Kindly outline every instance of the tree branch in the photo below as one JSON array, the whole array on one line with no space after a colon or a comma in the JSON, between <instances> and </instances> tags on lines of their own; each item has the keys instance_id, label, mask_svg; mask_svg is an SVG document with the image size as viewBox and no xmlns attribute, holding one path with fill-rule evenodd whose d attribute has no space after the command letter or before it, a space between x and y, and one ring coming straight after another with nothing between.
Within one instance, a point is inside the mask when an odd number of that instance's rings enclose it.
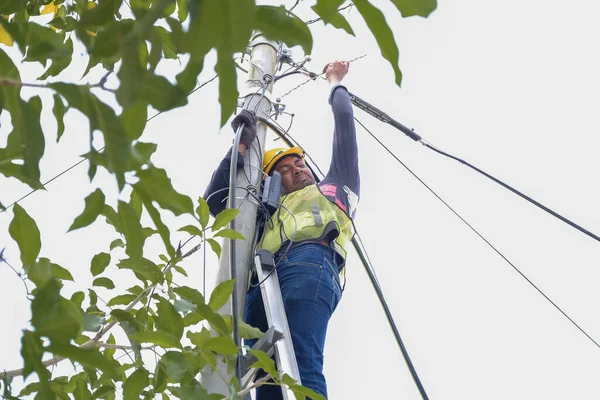
<instances>
[{"instance_id":1,"label":"tree branch","mask_svg":"<svg viewBox=\"0 0 600 400\"><path fill-rule=\"evenodd\" d=\"M122 350L134 350L134 347L129 345L125 345L113 344L102 342L97 342L97 347L113 349ZM139 349L143 350L150 350L156 347L156 345L152 345L150 346L144 346Z\"/></svg>"},{"instance_id":2,"label":"tree branch","mask_svg":"<svg viewBox=\"0 0 600 400\"><path fill-rule=\"evenodd\" d=\"M117 324L117 320L114 319L104 327L94 338L78 347L84 349L86 348L101 347L120 346L117 348L125 350L132 348L129 346L111 345L111 344L100 342L100 339L111 329ZM146 296L157 284L148 287L133 300L124 310L128 312L132 310L134 306ZM166 267L164 273L166 274L171 269L173 265L196 252L201 246L200 244L195 246L188 252L174 260ZM8 377L12 378L23 375L23 369L21 368L0 373L0 379ZM66 358L58 356L42 362L43 367L53 366L64 360ZM156 346L149 346L144 349L152 349Z\"/></svg>"},{"instance_id":3,"label":"tree branch","mask_svg":"<svg viewBox=\"0 0 600 400\"><path fill-rule=\"evenodd\" d=\"M354 3L350 3L338 9L337 11L340 12L347 9L352 7ZM309 25L317 22L323 20L320 17L312 20L310 20L305 22L306 25Z\"/></svg>"},{"instance_id":4,"label":"tree branch","mask_svg":"<svg viewBox=\"0 0 600 400\"><path fill-rule=\"evenodd\" d=\"M27 297L31 296L31 293L27 285L26 278L23 277L24 274L18 271L3 257L4 250L3 248L1 252L0 250L0 263L2 262L9 266L22 281L25 287L26 291Z\"/></svg>"},{"instance_id":5,"label":"tree branch","mask_svg":"<svg viewBox=\"0 0 600 400\"><path fill-rule=\"evenodd\" d=\"M20 81L5 77L0 77L0 86L21 87L29 87L45 89L53 89L46 84L29 83ZM108 77L112 71L108 71L102 78L100 81L94 84L80 85L82 86L86 86L90 88L99 88L106 91L111 92L115 92L115 90L106 87L105 84Z\"/></svg>"},{"instance_id":6,"label":"tree branch","mask_svg":"<svg viewBox=\"0 0 600 400\"><path fill-rule=\"evenodd\" d=\"M271 375L267 373L267 375L257 380L251 385L249 386L237 393L239 397L244 397L244 395L248 394L251 390L255 388L263 385L267 383L268 380L272 379Z\"/></svg>"}]
</instances>

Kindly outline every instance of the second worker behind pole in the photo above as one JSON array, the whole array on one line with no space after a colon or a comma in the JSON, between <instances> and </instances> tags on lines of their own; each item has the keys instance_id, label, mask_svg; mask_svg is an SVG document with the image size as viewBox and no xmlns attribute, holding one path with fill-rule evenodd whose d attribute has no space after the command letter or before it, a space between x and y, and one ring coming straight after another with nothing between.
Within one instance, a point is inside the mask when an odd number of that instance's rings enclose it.
<instances>
[{"instance_id":1,"label":"second worker behind pole","mask_svg":"<svg viewBox=\"0 0 600 400\"><path fill-rule=\"evenodd\" d=\"M325 178L317 184L311 171L305 163L303 150L298 147L287 149L272 149L265 152L263 166L265 174L269 175L276 171L282 176L280 206L267 224L257 247L271 251L274 255L281 291L301 379L303 385L327 397L326 381L323 372L325 338L329 320L341 299L342 289L340 279L354 232L352 219L355 213L360 189L356 133L351 102L347 90L341 83L348 71L349 63L336 61L325 66L324 71L331 88L329 99L332 108L335 124L331 165ZM229 186L229 173L231 152L230 151L214 173L204 196L208 201L211 212L214 216L224 209L225 188ZM262 298L256 276L253 275L247 297L244 321L264 331L268 329ZM251 112L243 111L232 121L234 129L242 123L246 125L238 150L241 157L254 140L256 120ZM283 398L279 386L264 385L257 388L257 400L275 400ZM250 347L253 341L245 341Z\"/></svg>"}]
</instances>

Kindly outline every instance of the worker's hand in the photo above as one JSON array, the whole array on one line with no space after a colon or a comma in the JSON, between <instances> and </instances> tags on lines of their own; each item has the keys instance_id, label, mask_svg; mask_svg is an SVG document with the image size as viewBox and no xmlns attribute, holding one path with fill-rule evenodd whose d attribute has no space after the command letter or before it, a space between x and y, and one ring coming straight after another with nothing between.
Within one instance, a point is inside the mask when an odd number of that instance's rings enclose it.
<instances>
[{"instance_id":1,"label":"worker's hand","mask_svg":"<svg viewBox=\"0 0 600 400\"><path fill-rule=\"evenodd\" d=\"M333 85L339 84L348 72L349 68L350 62L337 61L327 64L323 69L323 71L326 75L326 79Z\"/></svg>"},{"instance_id":2,"label":"worker's hand","mask_svg":"<svg viewBox=\"0 0 600 400\"><path fill-rule=\"evenodd\" d=\"M257 122L255 113L253 111L244 109L232 120L231 125L235 133L241 124L245 124L243 130L241 134L240 143L246 146L248 149L256 137L256 126Z\"/></svg>"}]
</instances>

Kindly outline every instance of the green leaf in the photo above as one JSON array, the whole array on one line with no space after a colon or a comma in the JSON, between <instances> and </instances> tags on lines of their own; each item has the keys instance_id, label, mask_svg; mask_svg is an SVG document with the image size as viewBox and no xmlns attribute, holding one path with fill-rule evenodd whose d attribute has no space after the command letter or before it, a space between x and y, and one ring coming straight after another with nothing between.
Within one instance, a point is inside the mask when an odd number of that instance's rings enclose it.
<instances>
[{"instance_id":1,"label":"green leaf","mask_svg":"<svg viewBox=\"0 0 600 400\"><path fill-rule=\"evenodd\" d=\"M67 280L72 281L74 280L72 274L66 269L57 264L53 263L50 264L51 267L52 275L57 278L63 280Z\"/></svg>"},{"instance_id":2,"label":"green leaf","mask_svg":"<svg viewBox=\"0 0 600 400\"><path fill-rule=\"evenodd\" d=\"M222 228L235 218L239 213L239 209L225 209L216 216L211 229L214 232Z\"/></svg>"},{"instance_id":3,"label":"green leaf","mask_svg":"<svg viewBox=\"0 0 600 400\"><path fill-rule=\"evenodd\" d=\"M336 28L345 30L349 34L354 36L354 32L345 17L337 10L344 2L344 0L317 0L317 4L312 7L312 8L319 16L325 24L331 24Z\"/></svg>"},{"instance_id":4,"label":"green leaf","mask_svg":"<svg viewBox=\"0 0 600 400\"><path fill-rule=\"evenodd\" d=\"M38 261L25 268L26 270L28 279L32 281L37 287L41 287L45 285L48 280L52 277L52 267L49 259L45 258L40 258Z\"/></svg>"},{"instance_id":5,"label":"green leaf","mask_svg":"<svg viewBox=\"0 0 600 400\"><path fill-rule=\"evenodd\" d=\"M302 20L287 11L283 5L278 7L274 6L263 5L256 7L256 15L255 13L256 23L255 28L269 38L283 41L290 47L297 45L301 46L305 54L311 54L312 50L313 42L312 36L308 27Z\"/></svg>"},{"instance_id":6,"label":"green leaf","mask_svg":"<svg viewBox=\"0 0 600 400\"><path fill-rule=\"evenodd\" d=\"M82 378L75 380L76 384L76 388L73 393L75 400L89 400L91 397L91 393L88 388L87 385L87 379L83 378ZM93 382L89 382L92 383L93 385Z\"/></svg>"},{"instance_id":7,"label":"green leaf","mask_svg":"<svg viewBox=\"0 0 600 400\"><path fill-rule=\"evenodd\" d=\"M137 296L137 295L141 294L144 290L138 284L127 289L128 292Z\"/></svg>"},{"instance_id":8,"label":"green leaf","mask_svg":"<svg viewBox=\"0 0 600 400\"><path fill-rule=\"evenodd\" d=\"M91 265L91 272L94 277L102 273L108 266L110 264L111 258L110 254L102 252L95 255L92 260Z\"/></svg>"},{"instance_id":9,"label":"green leaf","mask_svg":"<svg viewBox=\"0 0 600 400\"><path fill-rule=\"evenodd\" d=\"M36 290L32 304L31 302L32 316L31 323L34 327L38 335L47 337L54 343L67 343L81 332L83 323L83 318L79 309L70 301L60 296L60 283L55 279L51 277L44 286Z\"/></svg>"},{"instance_id":10,"label":"green leaf","mask_svg":"<svg viewBox=\"0 0 600 400\"><path fill-rule=\"evenodd\" d=\"M105 204L102 214L106 219L106 222L112 226L115 230L115 231L119 233L124 234L124 230L119 216L116 212L111 206Z\"/></svg>"},{"instance_id":11,"label":"green leaf","mask_svg":"<svg viewBox=\"0 0 600 400\"><path fill-rule=\"evenodd\" d=\"M115 309L110 312L111 316L115 318L123 328L128 335L130 335L133 333L139 332L141 328L138 322L130 312L123 310Z\"/></svg>"},{"instance_id":12,"label":"green leaf","mask_svg":"<svg viewBox=\"0 0 600 400\"><path fill-rule=\"evenodd\" d=\"M133 271L140 280L148 280L155 284L158 283L162 283L164 280L164 276L161 271L159 267L151 261L144 258L140 260L126 259L120 260L117 266L121 269L129 269Z\"/></svg>"},{"instance_id":13,"label":"green leaf","mask_svg":"<svg viewBox=\"0 0 600 400\"><path fill-rule=\"evenodd\" d=\"M91 289L88 289L89 297L89 302L91 307L95 307L97 304L98 297L95 291Z\"/></svg>"},{"instance_id":14,"label":"green leaf","mask_svg":"<svg viewBox=\"0 0 600 400\"><path fill-rule=\"evenodd\" d=\"M218 59L215 70L219 75L219 99L221 106L221 126L223 126L236 107L238 93L236 83L236 73L232 55L237 52L244 51L249 41L253 27L254 13L256 9L254 0L212 0L195 3L190 13L191 19L187 39L186 48L190 49L191 57L190 64L193 68L193 76L198 66L202 64L205 56L212 48L216 48ZM198 38L207 38L199 41ZM191 82L189 77L185 80Z\"/></svg>"},{"instance_id":15,"label":"green leaf","mask_svg":"<svg viewBox=\"0 0 600 400\"><path fill-rule=\"evenodd\" d=\"M27 385L29 386L23 390L19 396L29 394L39 390L38 397L46 399L53 399L54 397L49 380L50 380L50 373L42 362L42 357L44 353L43 343L37 334L27 330L25 330L21 341L22 343L21 353L24 362L23 375L24 379L34 371L38 374L39 381L36 386Z\"/></svg>"},{"instance_id":16,"label":"green leaf","mask_svg":"<svg viewBox=\"0 0 600 400\"><path fill-rule=\"evenodd\" d=\"M401 85L402 74L398 66L399 51L393 35L393 33L386 21L384 14L367 0L353 0L353 4L362 16L375 38L380 48L383 57L389 61L394 71L397 85Z\"/></svg>"},{"instance_id":17,"label":"green leaf","mask_svg":"<svg viewBox=\"0 0 600 400\"><path fill-rule=\"evenodd\" d=\"M177 294L182 298L188 300L194 304L199 305L205 305L205 301L204 297L198 290L185 286L180 286L173 289L173 291Z\"/></svg>"},{"instance_id":18,"label":"green leaf","mask_svg":"<svg viewBox=\"0 0 600 400\"><path fill-rule=\"evenodd\" d=\"M152 167L145 170L136 172L140 181L134 185L134 189L147 197L147 198L157 202L161 208L169 210L176 215L186 214L193 214L193 204L190 198L177 192L173 187L169 178L165 170L150 166Z\"/></svg>"},{"instance_id":19,"label":"green leaf","mask_svg":"<svg viewBox=\"0 0 600 400\"><path fill-rule=\"evenodd\" d=\"M171 84L165 77L157 75L148 75L145 80L143 88L141 90L140 97L146 99L152 107L161 112L170 110L174 108L185 106L187 103L187 95L180 87Z\"/></svg>"},{"instance_id":20,"label":"green leaf","mask_svg":"<svg viewBox=\"0 0 600 400\"><path fill-rule=\"evenodd\" d=\"M142 227L139 218L132 207L128 204L122 201L119 201L118 209L119 217L120 217L126 240L126 253L132 260L141 260L142 257L144 240L142 234Z\"/></svg>"},{"instance_id":21,"label":"green leaf","mask_svg":"<svg viewBox=\"0 0 600 400\"><path fill-rule=\"evenodd\" d=\"M198 227L191 225L187 225L179 229L177 231L189 233L190 235L202 237L202 232Z\"/></svg>"},{"instance_id":22,"label":"green leaf","mask_svg":"<svg viewBox=\"0 0 600 400\"><path fill-rule=\"evenodd\" d=\"M156 328L171 334L177 339L181 339L184 329L183 320L181 316L170 302L163 298L160 298L157 307L157 311Z\"/></svg>"},{"instance_id":23,"label":"green leaf","mask_svg":"<svg viewBox=\"0 0 600 400\"><path fill-rule=\"evenodd\" d=\"M189 301L176 299L174 302L174 307L177 312L181 313L185 313L192 312L197 310L197 306Z\"/></svg>"},{"instance_id":24,"label":"green leaf","mask_svg":"<svg viewBox=\"0 0 600 400\"><path fill-rule=\"evenodd\" d=\"M130 375L127 379L123 385L123 395L124 399L140 399L142 391L148 386L149 382L148 380L149 374L147 370L143 368L139 368Z\"/></svg>"},{"instance_id":25,"label":"green leaf","mask_svg":"<svg viewBox=\"0 0 600 400\"><path fill-rule=\"evenodd\" d=\"M26 379L33 371L42 371L42 375L44 375L43 371L45 368L42 363L42 359L44 352L43 343L40 337L33 332L27 330L23 331L21 354L24 362L23 375L23 379Z\"/></svg>"},{"instance_id":26,"label":"green leaf","mask_svg":"<svg viewBox=\"0 0 600 400\"><path fill-rule=\"evenodd\" d=\"M38 392L40 388L40 383L38 382L33 382L28 385L19 392L18 397L19 398L23 396L25 396Z\"/></svg>"},{"instance_id":27,"label":"green leaf","mask_svg":"<svg viewBox=\"0 0 600 400\"><path fill-rule=\"evenodd\" d=\"M148 117L147 106L145 102L139 101L124 109L119 117L122 124L130 139L135 140L139 139L145 128Z\"/></svg>"},{"instance_id":28,"label":"green leaf","mask_svg":"<svg viewBox=\"0 0 600 400\"><path fill-rule=\"evenodd\" d=\"M177 59L178 55L178 49L177 49L170 32L162 26L154 26L154 31L161 40L163 53L164 58L169 59Z\"/></svg>"},{"instance_id":29,"label":"green leaf","mask_svg":"<svg viewBox=\"0 0 600 400\"><path fill-rule=\"evenodd\" d=\"M91 132L98 130L102 132L104 139L105 147L102 153L103 165L108 171L113 172L116 176L120 189L124 188L125 180L124 175L125 171L125 167L129 161L131 154L131 141L120 122L113 109L105 103L99 100L91 91L89 87L63 83L52 83L47 86L55 90L65 98L71 107L76 108L88 117Z\"/></svg>"},{"instance_id":30,"label":"green leaf","mask_svg":"<svg viewBox=\"0 0 600 400\"><path fill-rule=\"evenodd\" d=\"M84 78L90 71L93 68L99 64L101 60L101 58L90 54L88 63L83 75L81 78Z\"/></svg>"},{"instance_id":31,"label":"green leaf","mask_svg":"<svg viewBox=\"0 0 600 400\"><path fill-rule=\"evenodd\" d=\"M99 277L101 278L96 278L93 282L92 286L97 286L104 287L108 289L114 289L115 287L113 281L108 278L104 277Z\"/></svg>"},{"instance_id":32,"label":"green leaf","mask_svg":"<svg viewBox=\"0 0 600 400\"><path fill-rule=\"evenodd\" d=\"M99 189L97 189L85 198L85 206L83 211L74 221L68 231L72 231L89 225L94 222L97 218L102 212L104 208L105 204L105 194Z\"/></svg>"},{"instance_id":33,"label":"green leaf","mask_svg":"<svg viewBox=\"0 0 600 400\"><path fill-rule=\"evenodd\" d=\"M190 95L197 83L197 78L200 73L203 69L204 64L203 59L199 60L201 61L189 60L186 66L182 72L178 74L176 78L179 87L185 92Z\"/></svg>"},{"instance_id":34,"label":"green leaf","mask_svg":"<svg viewBox=\"0 0 600 400\"><path fill-rule=\"evenodd\" d=\"M161 358L161 359L157 365L155 373L155 390L157 390L165 384L162 382L169 378L178 383L185 384L193 380L193 368L189 362L182 353L174 351L167 351Z\"/></svg>"},{"instance_id":35,"label":"green leaf","mask_svg":"<svg viewBox=\"0 0 600 400\"><path fill-rule=\"evenodd\" d=\"M118 74L120 85L116 92L116 97L122 107L127 108L131 107L137 101L142 90L147 72L141 61L141 55L140 40L132 35L122 40L121 61L121 67Z\"/></svg>"},{"instance_id":36,"label":"green leaf","mask_svg":"<svg viewBox=\"0 0 600 400\"><path fill-rule=\"evenodd\" d=\"M101 0L96 7L86 8L81 15L80 22L81 26L102 26L115 19L115 15L119 15L120 18L119 10L123 0Z\"/></svg>"},{"instance_id":37,"label":"green leaf","mask_svg":"<svg viewBox=\"0 0 600 400\"><path fill-rule=\"evenodd\" d=\"M222 237L232 239L246 240L246 238L239 232L235 230L231 229L223 229L219 231L212 237Z\"/></svg>"},{"instance_id":38,"label":"green leaf","mask_svg":"<svg viewBox=\"0 0 600 400\"><path fill-rule=\"evenodd\" d=\"M125 246L124 242L120 239L116 239L112 241L109 248L110 248L110 252L111 251L118 247L124 248Z\"/></svg>"},{"instance_id":39,"label":"green leaf","mask_svg":"<svg viewBox=\"0 0 600 400\"><path fill-rule=\"evenodd\" d=\"M173 269L182 275L186 277L188 277L188 275L184 268L181 267L177 265L175 265L174 264Z\"/></svg>"},{"instance_id":40,"label":"green leaf","mask_svg":"<svg viewBox=\"0 0 600 400\"><path fill-rule=\"evenodd\" d=\"M284 383L288 385L290 389L294 394L297 399L304 399L309 398L315 400L327 400L324 396L319 394L315 392L311 389L300 385L295 382L289 375L285 374L283 379Z\"/></svg>"},{"instance_id":41,"label":"green leaf","mask_svg":"<svg viewBox=\"0 0 600 400\"><path fill-rule=\"evenodd\" d=\"M124 295L120 295L115 297L108 301L107 305L110 307L112 306L119 305L127 305L137 298L137 296L130 294L126 294Z\"/></svg>"},{"instance_id":42,"label":"green leaf","mask_svg":"<svg viewBox=\"0 0 600 400\"><path fill-rule=\"evenodd\" d=\"M74 293L73 293L70 300L78 307L81 308L82 303L85 298L85 294L83 292L79 291Z\"/></svg>"},{"instance_id":43,"label":"green leaf","mask_svg":"<svg viewBox=\"0 0 600 400\"><path fill-rule=\"evenodd\" d=\"M109 348L105 348L102 352L105 356L111 360L114 360L114 354L116 353L116 349ZM106 341L107 344L116 344L116 339L115 339L113 334L110 334L108 338ZM120 372L123 372L122 368L118 368Z\"/></svg>"},{"instance_id":44,"label":"green leaf","mask_svg":"<svg viewBox=\"0 0 600 400\"><path fill-rule=\"evenodd\" d=\"M178 16L179 21L182 23L187 19L188 15L188 7L187 0L177 0Z\"/></svg>"},{"instance_id":45,"label":"green leaf","mask_svg":"<svg viewBox=\"0 0 600 400\"><path fill-rule=\"evenodd\" d=\"M110 375L116 375L117 372L110 361L96 349L78 347L68 344L52 342L47 348L48 351L54 354L67 358L73 362L77 362L88 368L98 369Z\"/></svg>"},{"instance_id":46,"label":"green leaf","mask_svg":"<svg viewBox=\"0 0 600 400\"><path fill-rule=\"evenodd\" d=\"M128 204L131 206L138 218L139 219L141 218L143 209L142 206L142 201L140 197L137 192L133 191L130 194L130 199ZM148 237L150 236L149 234Z\"/></svg>"},{"instance_id":47,"label":"green leaf","mask_svg":"<svg viewBox=\"0 0 600 400\"><path fill-rule=\"evenodd\" d=\"M67 110L67 109L61 98L57 93L53 95L54 100L53 113L55 117L57 124L57 143L59 142L64 132L65 128L64 120L64 116Z\"/></svg>"},{"instance_id":48,"label":"green leaf","mask_svg":"<svg viewBox=\"0 0 600 400\"><path fill-rule=\"evenodd\" d=\"M254 367L260 368L276 379L280 376L275 368L274 362L265 352L258 350L250 350L250 353L256 357L257 361L252 364L250 368L256 368Z\"/></svg>"},{"instance_id":49,"label":"green leaf","mask_svg":"<svg viewBox=\"0 0 600 400\"><path fill-rule=\"evenodd\" d=\"M114 399L115 397L114 393L115 391L115 387L110 384L106 384L101 386L92 394L91 399L92 400L99 398L104 398L110 400Z\"/></svg>"},{"instance_id":50,"label":"green leaf","mask_svg":"<svg viewBox=\"0 0 600 400\"><path fill-rule=\"evenodd\" d=\"M238 324L239 334L241 338L248 339L259 339L263 336L263 332L261 330L246 323L240 318ZM232 318L226 318L225 321L229 330L231 330L231 324Z\"/></svg>"},{"instance_id":51,"label":"green leaf","mask_svg":"<svg viewBox=\"0 0 600 400\"><path fill-rule=\"evenodd\" d=\"M41 101L38 96L32 97L29 102L23 100L20 96L20 87L11 85L0 85L0 97L3 103L3 107L10 112L13 129L9 136L8 144L6 149L0 149L0 160L8 159L6 163L0 163L0 172L8 177L15 177L35 189L41 188L39 162L44 153L45 141L40 123ZM0 55L0 76L17 81L21 80L18 70L6 53L2 51ZM16 151L11 158L2 153ZM22 159L22 163L18 164L11 161L15 159ZM11 31L11 35L16 38L15 32Z\"/></svg>"},{"instance_id":52,"label":"green leaf","mask_svg":"<svg viewBox=\"0 0 600 400\"><path fill-rule=\"evenodd\" d=\"M169 333L163 331L157 330L152 332L140 332L130 335L131 338L139 342L144 343L151 343L166 348L176 348L181 349L182 347L180 341L176 337Z\"/></svg>"},{"instance_id":53,"label":"green leaf","mask_svg":"<svg viewBox=\"0 0 600 400\"><path fill-rule=\"evenodd\" d=\"M65 42L65 46L60 49L59 56L52 58L52 63L50 67L44 72L45 73L36 79L38 80L46 80L47 78L57 76L69 66L72 60L73 50L73 43L70 37Z\"/></svg>"},{"instance_id":54,"label":"green leaf","mask_svg":"<svg viewBox=\"0 0 600 400\"><path fill-rule=\"evenodd\" d=\"M208 223L209 219L210 212L209 207L206 201L201 197L199 197L198 202L198 206L196 209L196 214L198 215L200 223L202 227L202 229L205 229Z\"/></svg>"},{"instance_id":55,"label":"green leaf","mask_svg":"<svg viewBox=\"0 0 600 400\"><path fill-rule=\"evenodd\" d=\"M99 315L94 314L84 313L83 316L83 331L88 332L99 332L102 327L106 322L105 318Z\"/></svg>"},{"instance_id":56,"label":"green leaf","mask_svg":"<svg viewBox=\"0 0 600 400\"><path fill-rule=\"evenodd\" d=\"M437 5L437 0L391 0L396 6L401 13L403 17L418 16L427 17L436 9Z\"/></svg>"},{"instance_id":57,"label":"green leaf","mask_svg":"<svg viewBox=\"0 0 600 400\"><path fill-rule=\"evenodd\" d=\"M14 216L9 226L9 232L12 238L17 242L21 255L21 262L26 266L34 263L38 256L41 248L40 232L35 222L19 204L15 204L13 208Z\"/></svg>"},{"instance_id":58,"label":"green leaf","mask_svg":"<svg viewBox=\"0 0 600 400\"><path fill-rule=\"evenodd\" d=\"M169 4L164 10L162 14L162 16L166 18L167 17L174 13L176 9L176 3L174 0L168 1L170 0L167 0Z\"/></svg>"},{"instance_id":59,"label":"green leaf","mask_svg":"<svg viewBox=\"0 0 600 400\"><path fill-rule=\"evenodd\" d=\"M26 5L26 3L21 0L7 0L0 3L0 14L6 15L10 15L24 9Z\"/></svg>"},{"instance_id":60,"label":"green leaf","mask_svg":"<svg viewBox=\"0 0 600 400\"><path fill-rule=\"evenodd\" d=\"M141 196L145 207L151 217L166 248L167 252L171 258L175 258L175 250L172 245L170 239L170 232L168 228L162 221L160 213L154 206L151 200L149 199L147 194L143 193L139 195Z\"/></svg>"},{"instance_id":61,"label":"green leaf","mask_svg":"<svg viewBox=\"0 0 600 400\"><path fill-rule=\"evenodd\" d=\"M212 293L208 305L212 310L217 311L227 303L232 294L235 283L235 279L230 279L232 280L227 280L220 283L215 288Z\"/></svg>"},{"instance_id":62,"label":"green leaf","mask_svg":"<svg viewBox=\"0 0 600 400\"><path fill-rule=\"evenodd\" d=\"M215 352L219 354L228 355L238 355L238 349L235 343L231 337L217 336L209 339L205 344L203 350L209 350Z\"/></svg>"},{"instance_id":63,"label":"green leaf","mask_svg":"<svg viewBox=\"0 0 600 400\"><path fill-rule=\"evenodd\" d=\"M175 394L182 400L213 400L218 397L214 394L209 395L206 389L196 381L194 381L188 385L183 385L175 388ZM227 397L228 400L238 400L233 398ZM223 396L219 395L219 400Z\"/></svg>"},{"instance_id":64,"label":"green leaf","mask_svg":"<svg viewBox=\"0 0 600 400\"><path fill-rule=\"evenodd\" d=\"M221 246L216 240L212 239L206 239L207 243L208 242L212 249L215 254L220 258L222 250Z\"/></svg>"}]
</instances>

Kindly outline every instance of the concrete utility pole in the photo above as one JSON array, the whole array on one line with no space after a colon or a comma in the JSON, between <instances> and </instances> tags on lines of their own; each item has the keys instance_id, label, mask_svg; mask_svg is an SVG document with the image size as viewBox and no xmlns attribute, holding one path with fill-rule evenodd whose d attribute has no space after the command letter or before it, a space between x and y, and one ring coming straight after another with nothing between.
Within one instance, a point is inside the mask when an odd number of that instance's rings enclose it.
<instances>
[{"instance_id":1,"label":"concrete utility pole","mask_svg":"<svg viewBox=\"0 0 600 400\"><path fill-rule=\"evenodd\" d=\"M245 169L237 171L237 179L229 193L228 208L232 205L232 194L235 193L234 204L241 210L235 220L235 229L243 234L246 239L233 241L229 239L224 240L219 270L216 284L232 278L232 272L230 255L234 257L236 282L234 290L234 298L218 311L223 315L232 315L239 320L243 318L251 264L257 212L257 206L254 201L240 201L248 195L245 188L251 185L259 189L262 179L262 163L263 153L265 149L266 125L259 123L257 127L257 138L250 148L244 154ZM268 40L259 34L252 38L249 47L251 52L246 89L240 93L240 98L244 99L243 109L256 110L257 117L266 118L271 106L270 96L273 86L273 82L278 56L278 44ZM220 375L205 370L202 374L202 383L209 393L230 394L230 389ZM228 372L224 363L220 363L218 367L221 374L229 380L233 375ZM263 96L263 88L267 89Z\"/></svg>"}]
</instances>

